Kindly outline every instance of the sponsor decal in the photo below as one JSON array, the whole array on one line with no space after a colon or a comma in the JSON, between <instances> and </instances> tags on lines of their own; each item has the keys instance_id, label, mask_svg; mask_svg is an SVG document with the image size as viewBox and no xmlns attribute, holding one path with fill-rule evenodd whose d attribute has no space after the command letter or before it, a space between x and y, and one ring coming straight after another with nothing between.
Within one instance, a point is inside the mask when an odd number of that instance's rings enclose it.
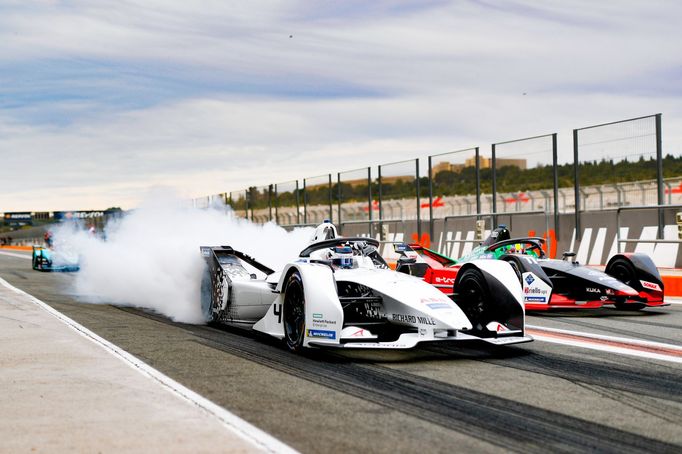
<instances>
[{"instance_id":1,"label":"sponsor decal","mask_svg":"<svg viewBox=\"0 0 682 454\"><path fill-rule=\"evenodd\" d=\"M598 277L598 280L601 281L607 281L612 282L614 281L620 283L620 281L619 281L613 277L606 275L604 276L602 276Z\"/></svg>"},{"instance_id":2,"label":"sponsor decal","mask_svg":"<svg viewBox=\"0 0 682 454\"><path fill-rule=\"evenodd\" d=\"M364 337L365 335L365 331L364 329L360 329L349 336L351 337ZM369 335L369 331L367 334Z\"/></svg>"},{"instance_id":3,"label":"sponsor decal","mask_svg":"<svg viewBox=\"0 0 682 454\"><path fill-rule=\"evenodd\" d=\"M607 289L609 288L605 289L606 296L607 295L613 295L616 293L611 289Z\"/></svg>"},{"instance_id":4,"label":"sponsor decal","mask_svg":"<svg viewBox=\"0 0 682 454\"><path fill-rule=\"evenodd\" d=\"M525 279L528 285L531 285L535 280L531 274L527 274L529 275Z\"/></svg>"},{"instance_id":5,"label":"sponsor decal","mask_svg":"<svg viewBox=\"0 0 682 454\"><path fill-rule=\"evenodd\" d=\"M54 212L54 218L58 220L83 219L87 219L103 217L105 213L102 211L69 211L65 212L61 211L59 212Z\"/></svg>"},{"instance_id":6,"label":"sponsor decal","mask_svg":"<svg viewBox=\"0 0 682 454\"><path fill-rule=\"evenodd\" d=\"M527 287L525 288L524 289L524 293L529 294L535 294L546 295L548 292L548 290L537 287Z\"/></svg>"},{"instance_id":7,"label":"sponsor decal","mask_svg":"<svg viewBox=\"0 0 682 454\"><path fill-rule=\"evenodd\" d=\"M540 302L545 303L547 302L547 298L542 296L525 296L524 299L525 302Z\"/></svg>"},{"instance_id":8,"label":"sponsor decal","mask_svg":"<svg viewBox=\"0 0 682 454\"><path fill-rule=\"evenodd\" d=\"M429 298L423 298L419 301L423 304L426 304L428 308L435 309L451 309L452 307L449 301L450 300L432 297L431 297Z\"/></svg>"},{"instance_id":9,"label":"sponsor decal","mask_svg":"<svg viewBox=\"0 0 682 454\"><path fill-rule=\"evenodd\" d=\"M662 291L661 287L658 284L646 281L640 281L641 285L645 288L651 290L658 291Z\"/></svg>"},{"instance_id":10,"label":"sponsor decal","mask_svg":"<svg viewBox=\"0 0 682 454\"><path fill-rule=\"evenodd\" d=\"M431 317L421 316L417 316L417 319L418 323L426 325L436 325L436 323Z\"/></svg>"},{"instance_id":11,"label":"sponsor decal","mask_svg":"<svg viewBox=\"0 0 682 454\"><path fill-rule=\"evenodd\" d=\"M329 326L327 325L336 325L337 321L333 320L321 319L313 319L312 321L312 325L316 327L320 327L325 328Z\"/></svg>"},{"instance_id":12,"label":"sponsor decal","mask_svg":"<svg viewBox=\"0 0 682 454\"><path fill-rule=\"evenodd\" d=\"M606 301L610 298L607 296L601 296L600 299L602 301Z\"/></svg>"},{"instance_id":13,"label":"sponsor decal","mask_svg":"<svg viewBox=\"0 0 682 454\"><path fill-rule=\"evenodd\" d=\"M451 309L451 306L447 303L430 303L432 304L427 304L427 308L428 307L432 309Z\"/></svg>"},{"instance_id":14,"label":"sponsor decal","mask_svg":"<svg viewBox=\"0 0 682 454\"><path fill-rule=\"evenodd\" d=\"M437 276L434 280L436 284L446 284L453 285L455 280L455 278L453 277L444 277Z\"/></svg>"},{"instance_id":15,"label":"sponsor decal","mask_svg":"<svg viewBox=\"0 0 682 454\"><path fill-rule=\"evenodd\" d=\"M321 338L332 339L336 339L336 332L334 331L309 329L308 331L307 329L307 337Z\"/></svg>"},{"instance_id":16,"label":"sponsor decal","mask_svg":"<svg viewBox=\"0 0 682 454\"><path fill-rule=\"evenodd\" d=\"M323 314L317 313L313 313L313 318L316 319L321 319L323 318Z\"/></svg>"},{"instance_id":17,"label":"sponsor decal","mask_svg":"<svg viewBox=\"0 0 682 454\"><path fill-rule=\"evenodd\" d=\"M28 212L24 212L26 213L5 213L5 219L18 220L31 220L32 218L32 214Z\"/></svg>"},{"instance_id":18,"label":"sponsor decal","mask_svg":"<svg viewBox=\"0 0 682 454\"><path fill-rule=\"evenodd\" d=\"M419 334L422 338L423 337L427 335L427 329L425 328L420 328L419 330Z\"/></svg>"},{"instance_id":19,"label":"sponsor decal","mask_svg":"<svg viewBox=\"0 0 682 454\"><path fill-rule=\"evenodd\" d=\"M418 324L425 325L435 326L437 324L433 318L426 316L416 316L410 315L393 313L392 316L392 320L397 322Z\"/></svg>"},{"instance_id":20,"label":"sponsor decal","mask_svg":"<svg viewBox=\"0 0 682 454\"><path fill-rule=\"evenodd\" d=\"M586 290L586 292L595 293L601 293L601 290L598 288L591 287L587 287Z\"/></svg>"},{"instance_id":21,"label":"sponsor decal","mask_svg":"<svg viewBox=\"0 0 682 454\"><path fill-rule=\"evenodd\" d=\"M412 315L398 314L394 313L393 315L392 313L392 320L395 321L405 323L417 323L417 321L416 317Z\"/></svg>"}]
</instances>

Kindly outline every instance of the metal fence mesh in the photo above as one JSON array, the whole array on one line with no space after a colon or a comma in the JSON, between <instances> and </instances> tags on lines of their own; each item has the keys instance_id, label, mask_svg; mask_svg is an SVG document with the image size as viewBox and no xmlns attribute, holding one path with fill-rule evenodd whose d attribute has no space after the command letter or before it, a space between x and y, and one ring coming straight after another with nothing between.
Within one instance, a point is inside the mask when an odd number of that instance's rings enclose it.
<instances>
[{"instance_id":1,"label":"metal fence mesh","mask_svg":"<svg viewBox=\"0 0 682 454\"><path fill-rule=\"evenodd\" d=\"M305 178L304 183L303 202L304 200L304 223L309 224L318 224L327 219L333 220L333 211L332 206L334 198L332 192L332 183L331 174L321 175L321 176Z\"/></svg>"},{"instance_id":2,"label":"metal fence mesh","mask_svg":"<svg viewBox=\"0 0 682 454\"><path fill-rule=\"evenodd\" d=\"M477 210L477 196L478 192L476 160L478 152L477 148L462 150L429 156L430 178L431 209L431 215L434 219L452 215L475 214Z\"/></svg>"},{"instance_id":3,"label":"metal fence mesh","mask_svg":"<svg viewBox=\"0 0 682 454\"><path fill-rule=\"evenodd\" d=\"M340 172L337 179L337 218L341 223L351 221L366 221L374 218L370 210L376 210L378 213L378 204L371 203L371 190L370 183L371 173L369 167L355 170Z\"/></svg>"}]
</instances>

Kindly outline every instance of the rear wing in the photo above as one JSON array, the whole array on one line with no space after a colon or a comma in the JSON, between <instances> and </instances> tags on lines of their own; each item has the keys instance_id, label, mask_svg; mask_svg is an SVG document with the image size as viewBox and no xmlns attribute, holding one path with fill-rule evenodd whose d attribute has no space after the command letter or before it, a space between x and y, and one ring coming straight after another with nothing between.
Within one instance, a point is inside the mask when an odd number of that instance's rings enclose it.
<instances>
[{"instance_id":1,"label":"rear wing","mask_svg":"<svg viewBox=\"0 0 682 454\"><path fill-rule=\"evenodd\" d=\"M418 244L410 244L409 247L423 257L430 259L440 264L444 267L449 267L457 264L457 261L451 258L430 249L424 247Z\"/></svg>"},{"instance_id":2,"label":"rear wing","mask_svg":"<svg viewBox=\"0 0 682 454\"><path fill-rule=\"evenodd\" d=\"M239 259L250 265L254 268L268 275L272 275L275 271L248 255L234 249L230 246L201 246L200 249L202 255L209 263L212 257L220 264L220 257L231 256L237 257Z\"/></svg>"}]
</instances>

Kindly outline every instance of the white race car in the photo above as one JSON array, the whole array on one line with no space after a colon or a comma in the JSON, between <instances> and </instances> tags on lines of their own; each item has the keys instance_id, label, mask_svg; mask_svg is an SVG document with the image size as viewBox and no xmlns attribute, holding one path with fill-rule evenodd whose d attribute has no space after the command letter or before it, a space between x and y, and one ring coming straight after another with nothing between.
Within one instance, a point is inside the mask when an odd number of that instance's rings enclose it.
<instances>
[{"instance_id":1,"label":"white race car","mask_svg":"<svg viewBox=\"0 0 682 454\"><path fill-rule=\"evenodd\" d=\"M361 237L339 237L333 224L326 222L317 227L310 244L278 273L230 246L200 247L207 264L202 283L201 299L203 312L208 321L249 327L285 341L290 350L298 351L306 347L405 349L426 341L455 341L480 340L499 345L532 341L525 333L525 318L521 285L512 267L507 262L490 260L475 260L464 265L457 276L454 295L450 298L431 285L418 278L391 270L379 253L377 240Z\"/></svg>"}]
</instances>

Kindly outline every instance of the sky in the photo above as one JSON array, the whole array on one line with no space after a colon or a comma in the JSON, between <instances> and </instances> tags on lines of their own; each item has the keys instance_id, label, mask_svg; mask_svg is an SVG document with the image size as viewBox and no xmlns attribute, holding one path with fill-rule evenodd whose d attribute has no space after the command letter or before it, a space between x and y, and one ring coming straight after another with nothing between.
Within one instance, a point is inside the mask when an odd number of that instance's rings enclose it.
<instances>
[{"instance_id":1,"label":"sky","mask_svg":"<svg viewBox=\"0 0 682 454\"><path fill-rule=\"evenodd\" d=\"M664 153L682 155L682 1L606 1L451 1L269 0L248 2L156 0L128 1L0 0L0 212L103 209L115 206L133 209L151 191L163 190L189 198L311 177L477 146L488 156L491 143L556 132L559 136L559 160L566 163L572 155L571 129L662 112Z\"/></svg>"}]
</instances>

